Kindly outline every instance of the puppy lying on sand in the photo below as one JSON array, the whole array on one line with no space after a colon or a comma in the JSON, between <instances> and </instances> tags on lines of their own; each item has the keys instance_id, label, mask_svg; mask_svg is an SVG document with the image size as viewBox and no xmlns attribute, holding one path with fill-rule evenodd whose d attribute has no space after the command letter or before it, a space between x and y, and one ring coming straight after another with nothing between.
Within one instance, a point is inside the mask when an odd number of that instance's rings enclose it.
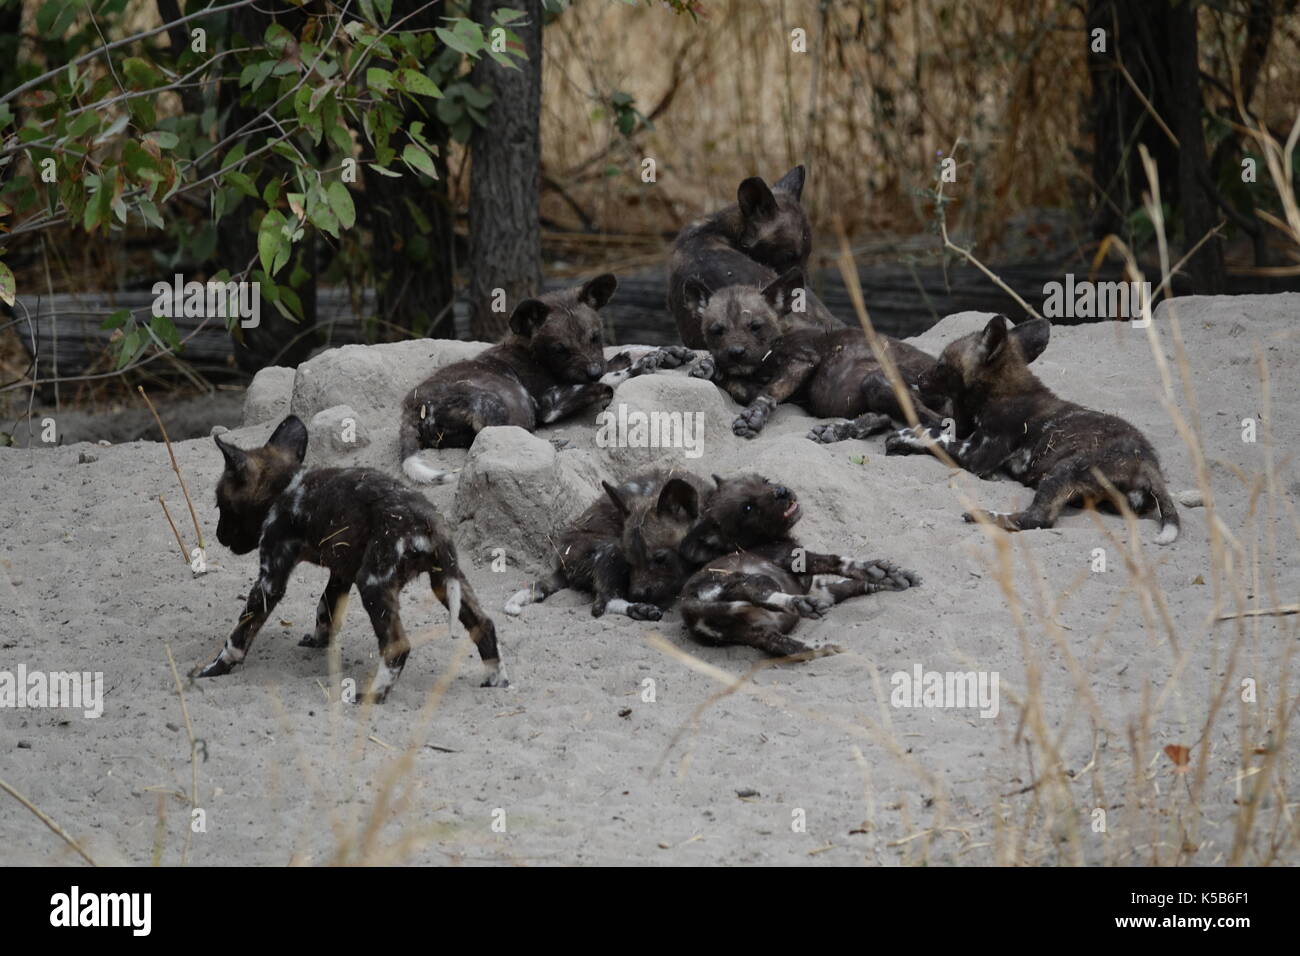
<instances>
[{"instance_id":1,"label":"puppy lying on sand","mask_svg":"<svg viewBox=\"0 0 1300 956\"><path fill-rule=\"evenodd\" d=\"M984 478L1004 468L1013 478L1037 490L1028 509L1014 513L978 512L965 514L966 521L985 519L1010 532L1052 527L1064 507L1074 501L1107 502L1119 507L1121 496L1138 515L1154 509L1161 525L1155 542L1169 545L1179 537L1180 519L1164 480L1156 452L1142 433L1122 419L1060 399L1029 370L1028 365L1047 345L1051 327L1047 320L1034 320L1009 328L1004 316L995 316L982 331L971 333L946 346L929 385L946 393L952 399L959 441L934 428L902 429L886 441L887 454L912 453L942 446L958 465Z\"/></svg>"},{"instance_id":2,"label":"puppy lying on sand","mask_svg":"<svg viewBox=\"0 0 1300 956\"><path fill-rule=\"evenodd\" d=\"M835 654L840 648L831 645L817 650L790 635L801 617L820 617L829 608L849 598L887 590L902 590L921 585L921 577L886 560L864 561L805 551L790 533L802 514L794 492L754 474L724 480L714 476L717 487L708 497L700 519L680 547L686 561L704 566L684 584L682 603L683 618L690 634L703 644L748 644L774 656ZM842 579L814 588L814 575L838 576Z\"/></svg>"}]
</instances>

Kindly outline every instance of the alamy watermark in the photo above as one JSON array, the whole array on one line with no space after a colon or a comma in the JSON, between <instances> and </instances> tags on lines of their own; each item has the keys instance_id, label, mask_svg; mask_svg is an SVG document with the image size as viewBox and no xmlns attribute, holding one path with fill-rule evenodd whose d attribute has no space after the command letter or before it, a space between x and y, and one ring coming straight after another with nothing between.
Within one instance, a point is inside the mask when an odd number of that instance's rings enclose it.
<instances>
[{"instance_id":1,"label":"alamy watermark","mask_svg":"<svg viewBox=\"0 0 1300 956\"><path fill-rule=\"evenodd\" d=\"M1148 324L1152 297L1151 282L1135 282L1075 280L1073 273L1065 275L1065 283L1053 281L1043 284L1043 315L1047 318L1130 319L1134 327L1143 328Z\"/></svg>"},{"instance_id":2,"label":"alamy watermark","mask_svg":"<svg viewBox=\"0 0 1300 956\"><path fill-rule=\"evenodd\" d=\"M898 708L924 708L949 709L978 708L980 717L994 719L999 714L999 672L954 672L925 671L921 663L916 663L911 672L897 671L891 677L891 706Z\"/></svg>"},{"instance_id":3,"label":"alamy watermark","mask_svg":"<svg viewBox=\"0 0 1300 956\"><path fill-rule=\"evenodd\" d=\"M151 290L155 298L152 308L152 315L170 318L188 317L239 318L241 328L256 328L260 323L260 282L231 281L185 282L183 274L174 274L173 282L160 281L155 283Z\"/></svg>"},{"instance_id":4,"label":"alamy watermark","mask_svg":"<svg viewBox=\"0 0 1300 956\"><path fill-rule=\"evenodd\" d=\"M626 404L620 403L616 412L606 409L596 415L597 430L595 440L597 447L664 448L683 448L687 459L701 458L704 429L704 412L629 411Z\"/></svg>"},{"instance_id":5,"label":"alamy watermark","mask_svg":"<svg viewBox=\"0 0 1300 956\"><path fill-rule=\"evenodd\" d=\"M92 719L100 717L103 712L103 672L73 672L29 670L20 663L15 671L0 670L0 709L54 708L82 709L84 717Z\"/></svg>"}]
</instances>

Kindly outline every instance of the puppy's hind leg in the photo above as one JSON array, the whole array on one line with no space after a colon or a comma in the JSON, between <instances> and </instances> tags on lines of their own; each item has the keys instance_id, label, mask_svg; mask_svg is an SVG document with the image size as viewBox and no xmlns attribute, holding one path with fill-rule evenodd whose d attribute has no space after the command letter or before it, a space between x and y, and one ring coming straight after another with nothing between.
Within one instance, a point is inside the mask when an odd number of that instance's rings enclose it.
<instances>
[{"instance_id":1,"label":"puppy's hind leg","mask_svg":"<svg viewBox=\"0 0 1300 956\"><path fill-rule=\"evenodd\" d=\"M410 644L400 620L399 589L392 576L372 575L364 580L359 589L363 603L369 615L378 640L380 660L377 670L365 695L377 703L383 702L402 671L410 650ZM361 702L364 696L359 695L356 701Z\"/></svg>"},{"instance_id":2,"label":"puppy's hind leg","mask_svg":"<svg viewBox=\"0 0 1300 956\"><path fill-rule=\"evenodd\" d=\"M968 522L976 522L982 517L1003 530L1018 531L1048 528L1053 526L1064 507L1085 492L1093 491L1094 482L1088 474L1086 463L1078 459L1070 459L1056 466L1039 484L1030 507L1018 513L981 512L967 513L962 516Z\"/></svg>"},{"instance_id":3,"label":"puppy's hind leg","mask_svg":"<svg viewBox=\"0 0 1300 956\"><path fill-rule=\"evenodd\" d=\"M444 574L431 569L430 575L434 595L466 629L477 648L484 667L484 678L480 686L489 687L507 687L509 682L501 656L494 624L484 611L467 579L457 571Z\"/></svg>"}]
</instances>

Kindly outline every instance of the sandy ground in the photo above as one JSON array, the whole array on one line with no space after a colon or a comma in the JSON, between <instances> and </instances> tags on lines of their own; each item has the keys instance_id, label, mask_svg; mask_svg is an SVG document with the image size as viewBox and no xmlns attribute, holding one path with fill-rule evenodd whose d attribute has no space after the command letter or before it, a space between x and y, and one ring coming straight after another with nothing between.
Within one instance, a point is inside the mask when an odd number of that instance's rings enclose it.
<instances>
[{"instance_id":1,"label":"sandy ground","mask_svg":"<svg viewBox=\"0 0 1300 956\"><path fill-rule=\"evenodd\" d=\"M784 406L758 441L706 440L700 474L756 469L793 486L805 503L802 539L814 549L893 558L925 576L923 589L850 601L797 633L848 647L842 656L758 669L754 651L693 645L673 611L659 625L590 616L584 597L565 591L513 620L498 609L528 575L477 563L469 578L494 613L508 656L512 687L480 690L468 640L447 641L444 614L421 583L404 592L404 617L418 644L389 702L375 709L328 702L328 655L299 647L327 575L302 565L243 669L222 679L183 685L198 750L197 795L207 831L190 834L189 864L253 865L349 861L658 864L1296 863L1297 731L1284 738L1280 714L1298 695L1296 616L1208 624L1217 584L1262 609L1297 601L1296 529L1300 296L1182 300L1179 308L1196 408L1176 383L1177 407L1200 428L1219 517L1238 547L1226 573L1215 572L1204 508L1183 508L1183 538L1169 549L1154 546L1155 522L1141 521L1131 565L1122 518L1072 511L1054 529L1007 537L961 523L963 493L994 509L1028 502L1027 488L952 475L933 458L885 458L881 438L821 448L802 438L812 419ZM190 829L191 749L166 647L183 673L218 650L256 573L256 556L234 557L215 543L218 452L206 438L174 446L209 541L210 573L195 577L183 563L155 498L164 494L188 539L194 535L162 444L0 449L0 669L103 671L104 715L94 720L68 710L0 710L0 774L104 863L181 863ZM1145 332L1115 324L1058 328L1036 370L1060 395L1125 416L1154 440L1175 493L1197 487L1192 458L1161 403L1160 379ZM890 706L891 674L923 670L997 672L1000 713ZM0 793L0 862L77 863L78 857L15 801ZM364 682L377 660L372 630L356 606L341 637L341 675ZM1139 570L1160 585L1169 626L1139 598ZM919 340L932 349L973 320L952 318ZM1190 772L1180 775L1165 746L1190 747ZM234 434L248 445L270 433L267 423ZM998 579L998 554L1005 552L1014 602ZM1157 324L1167 356L1175 356L1165 311ZM1258 356L1267 360L1272 406L1261 389ZM450 514L453 484L429 493ZM1091 572L1095 548L1106 549L1108 571ZM1258 441L1242 442L1245 418L1258 421ZM579 456L584 429L563 428Z\"/></svg>"}]
</instances>

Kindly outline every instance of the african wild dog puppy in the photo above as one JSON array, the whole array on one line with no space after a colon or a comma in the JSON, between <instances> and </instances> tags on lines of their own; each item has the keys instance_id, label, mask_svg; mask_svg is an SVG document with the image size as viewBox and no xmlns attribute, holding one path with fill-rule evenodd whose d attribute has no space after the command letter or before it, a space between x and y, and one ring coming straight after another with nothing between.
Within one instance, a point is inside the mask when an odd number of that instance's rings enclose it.
<instances>
[{"instance_id":1,"label":"african wild dog puppy","mask_svg":"<svg viewBox=\"0 0 1300 956\"><path fill-rule=\"evenodd\" d=\"M887 440L886 454L927 450L935 441L961 466L983 478L1003 468L1015 479L1037 490L1030 507L1022 512L965 514L967 522L984 517L1008 532L1051 527L1065 506L1078 499L1116 504L1115 495L1124 495L1137 514L1156 508L1161 525L1156 541L1166 545L1176 541L1181 526L1175 504L1169 494L1153 446L1135 427L1123 420L1058 398L1026 366L1046 347L1052 327L1046 319L1034 320L1009 328L1005 316L994 316L983 329L956 340L945 348L935 370L932 384L952 397L958 441L935 430L902 429Z\"/></svg>"},{"instance_id":2,"label":"african wild dog puppy","mask_svg":"<svg viewBox=\"0 0 1300 956\"><path fill-rule=\"evenodd\" d=\"M699 501L707 487L691 474L657 470L635 476L616 487L603 481L604 494L582 513L560 538L553 574L514 594L505 607L508 614L518 615L526 604L541 601L556 591L569 587L594 592L593 617L609 611L641 620L660 620L663 610L671 604L691 570L677 550L699 513Z\"/></svg>"},{"instance_id":3,"label":"african wild dog puppy","mask_svg":"<svg viewBox=\"0 0 1300 956\"><path fill-rule=\"evenodd\" d=\"M826 443L862 437L890 428L891 420L906 421L886 373L873 354L860 327L782 329L804 282L802 272L794 267L763 288L732 287L712 295L698 283L688 282L685 294L690 307L699 318L711 356L692 369L692 375L708 376L746 408L733 423L733 433L751 439L763 429L777 403L795 400L815 416L851 419L819 425L808 434L812 440ZM930 406L943 398L920 391L920 387L935 364L934 358L903 342L883 335L878 338L897 366L904 383L912 389L912 403L920 423L937 426L941 418Z\"/></svg>"},{"instance_id":4,"label":"african wild dog puppy","mask_svg":"<svg viewBox=\"0 0 1300 956\"><path fill-rule=\"evenodd\" d=\"M503 341L472 359L444 366L404 398L399 436L399 452L404 472L416 482L440 482L450 475L426 462L417 454L421 448L469 447L479 431L488 426L513 425L532 431L539 425L556 422L590 406L607 402L623 378L661 368L672 368L693 356L680 347L656 350L633 363L625 353L606 363L602 326L598 311L611 299L618 282L612 274L603 274L576 288L553 292L519 303L510 316L509 331ZM612 366L623 371L609 380L602 381Z\"/></svg>"},{"instance_id":5,"label":"african wild dog puppy","mask_svg":"<svg viewBox=\"0 0 1300 956\"><path fill-rule=\"evenodd\" d=\"M770 188L761 178L752 177L739 184L737 202L687 226L677 237L671 258L668 303L683 343L693 349L709 348L701 327L697 310L692 308L686 287L690 282L712 293L733 286L761 288L792 267L805 268L811 249L811 230L800 200L805 178L804 166L796 166ZM808 307L803 313L784 317L792 323L830 328L840 325L810 290L805 290Z\"/></svg>"},{"instance_id":6,"label":"african wild dog puppy","mask_svg":"<svg viewBox=\"0 0 1300 956\"><path fill-rule=\"evenodd\" d=\"M886 560L863 561L803 550L790 533L802 514L794 492L754 474L725 480L714 476L717 487L706 499L700 519L682 543L681 554L689 562L703 566L684 584L682 610L689 633L703 644L747 644L775 656L838 652L834 647L815 650L790 635L800 617L820 617L827 609L848 598L888 590L901 590L920 585L921 577ZM844 579L814 588L814 575L832 575Z\"/></svg>"},{"instance_id":7,"label":"african wild dog puppy","mask_svg":"<svg viewBox=\"0 0 1300 956\"><path fill-rule=\"evenodd\" d=\"M302 465L308 442L307 429L295 415L281 422L264 447L245 451L214 436L225 459L225 469L216 489L219 511L218 540L236 554L245 554L260 546L260 572L240 620L217 657L192 675L207 678L225 674L243 661L256 634L284 594L290 571L303 560L330 569L330 578L319 603L315 631L302 639L299 646L326 647L342 627L351 587L356 584L379 641L380 663L368 694L382 702L401 671L411 648L399 617L400 588L420 574L428 572L435 597L450 611L452 629L459 619L474 640L487 672L482 686L507 685L493 622L485 615L461 570L447 524L425 497L386 474L368 468L305 469Z\"/></svg>"}]
</instances>

